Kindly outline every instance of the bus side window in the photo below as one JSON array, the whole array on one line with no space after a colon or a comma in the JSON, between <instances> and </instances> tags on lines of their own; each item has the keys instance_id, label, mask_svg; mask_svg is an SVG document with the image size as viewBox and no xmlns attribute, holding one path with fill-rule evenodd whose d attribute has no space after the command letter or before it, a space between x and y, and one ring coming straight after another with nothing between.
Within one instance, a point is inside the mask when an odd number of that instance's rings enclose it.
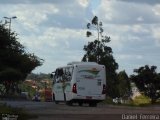
<instances>
[{"instance_id":1,"label":"bus side window","mask_svg":"<svg viewBox=\"0 0 160 120\"><path fill-rule=\"evenodd\" d=\"M70 67L68 68L67 69L67 80L70 81L71 81L72 75L72 68Z\"/></svg>"},{"instance_id":2,"label":"bus side window","mask_svg":"<svg viewBox=\"0 0 160 120\"><path fill-rule=\"evenodd\" d=\"M55 76L56 82L58 83L62 81L62 77L64 73L63 74L63 69L56 69Z\"/></svg>"},{"instance_id":3,"label":"bus side window","mask_svg":"<svg viewBox=\"0 0 160 120\"><path fill-rule=\"evenodd\" d=\"M63 69L59 69L58 72L58 76L62 76L64 73L63 74Z\"/></svg>"},{"instance_id":4,"label":"bus side window","mask_svg":"<svg viewBox=\"0 0 160 120\"><path fill-rule=\"evenodd\" d=\"M55 74L55 79L56 81L55 82L59 83L65 81L71 81L73 69L73 67L65 67L67 68L62 68L56 69Z\"/></svg>"},{"instance_id":5,"label":"bus side window","mask_svg":"<svg viewBox=\"0 0 160 120\"><path fill-rule=\"evenodd\" d=\"M63 68L63 73L64 73L62 77L63 81L67 81L67 69L65 68Z\"/></svg>"},{"instance_id":6,"label":"bus side window","mask_svg":"<svg viewBox=\"0 0 160 120\"><path fill-rule=\"evenodd\" d=\"M63 74L62 79L63 81L67 81L66 78L66 68L63 68Z\"/></svg>"},{"instance_id":7,"label":"bus side window","mask_svg":"<svg viewBox=\"0 0 160 120\"><path fill-rule=\"evenodd\" d=\"M73 67L70 67L69 71L71 76L72 76L73 72Z\"/></svg>"}]
</instances>

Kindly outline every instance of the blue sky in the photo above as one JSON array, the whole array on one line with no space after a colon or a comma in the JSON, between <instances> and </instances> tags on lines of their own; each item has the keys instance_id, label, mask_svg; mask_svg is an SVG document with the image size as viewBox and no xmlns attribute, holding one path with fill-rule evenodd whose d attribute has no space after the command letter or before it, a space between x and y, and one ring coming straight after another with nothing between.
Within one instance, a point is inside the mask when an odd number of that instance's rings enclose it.
<instances>
[{"instance_id":1,"label":"blue sky","mask_svg":"<svg viewBox=\"0 0 160 120\"><path fill-rule=\"evenodd\" d=\"M24 0L26 1L18 0L0 0L0 16L2 21L4 22L4 16L10 17L17 16L17 19L12 20L12 30L17 32L19 36L18 41L26 47L26 51L33 53L41 58L45 60L44 64L33 71L35 73L49 73L53 71L56 67L63 66L72 61L81 61L84 54L83 47L89 41L93 41L94 37L90 38L86 38L86 25L95 15L99 17L99 20L103 22L104 32L107 35L111 37L111 42L106 45L112 47L114 57L119 65L118 71L125 70L129 74L133 74L133 69L138 68L147 64L150 65L155 65L158 67L157 72L160 72L160 14L160 0L44 0Z\"/></svg>"}]
</instances>

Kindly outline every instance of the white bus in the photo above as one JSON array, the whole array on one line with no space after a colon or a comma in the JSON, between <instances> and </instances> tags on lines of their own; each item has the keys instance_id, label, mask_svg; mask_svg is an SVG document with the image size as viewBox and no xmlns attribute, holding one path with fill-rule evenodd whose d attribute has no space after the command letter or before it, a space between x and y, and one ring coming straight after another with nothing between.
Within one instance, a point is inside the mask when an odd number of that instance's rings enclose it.
<instances>
[{"instance_id":1,"label":"white bus","mask_svg":"<svg viewBox=\"0 0 160 120\"><path fill-rule=\"evenodd\" d=\"M78 103L81 107L83 103L88 103L90 107L91 106L96 106L98 102L105 100L106 86L106 82L105 67L104 65L100 65L94 62L72 62L63 67L60 67L55 70L53 77L53 89L52 87L53 102L54 100L56 104L57 103L61 101L65 101L68 105L72 105L72 103Z\"/></svg>"}]
</instances>

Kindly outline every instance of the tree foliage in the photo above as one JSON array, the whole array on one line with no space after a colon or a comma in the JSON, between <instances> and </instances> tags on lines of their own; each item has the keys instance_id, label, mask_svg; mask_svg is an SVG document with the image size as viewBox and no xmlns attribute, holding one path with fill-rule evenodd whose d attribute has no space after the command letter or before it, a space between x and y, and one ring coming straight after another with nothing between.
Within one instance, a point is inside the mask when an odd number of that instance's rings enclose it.
<instances>
[{"instance_id":1,"label":"tree foliage","mask_svg":"<svg viewBox=\"0 0 160 120\"><path fill-rule=\"evenodd\" d=\"M106 69L107 87L107 95L111 96L112 97L116 97L117 95L117 88L115 88L115 84L117 83L116 72L116 71L118 68L118 62L117 64L112 54L112 48L106 45L106 43L110 42L110 37L106 36L103 35L103 27L102 22L99 22L97 16L95 16L90 23L87 24L87 27L89 31L86 32L86 36L89 37L91 37L93 34L92 30L96 30L97 32L98 37L92 42L89 42L87 46L86 44L83 49L84 49L85 53L82 59L82 61L86 61L97 62L97 63L105 65Z\"/></svg>"},{"instance_id":2,"label":"tree foliage","mask_svg":"<svg viewBox=\"0 0 160 120\"><path fill-rule=\"evenodd\" d=\"M118 89L118 95L119 93L118 97L120 97L125 98L130 96L131 86L130 85L130 81L128 76L126 72L124 71L120 71L122 72L119 72L117 76L118 80L118 82L117 86L118 84L117 89L118 87L117 91Z\"/></svg>"},{"instance_id":3,"label":"tree foliage","mask_svg":"<svg viewBox=\"0 0 160 120\"><path fill-rule=\"evenodd\" d=\"M6 27L2 24L0 24L0 83L5 85L7 90L5 91L7 91L12 87L10 86L16 87L12 85L14 84L21 80L24 80L29 73L38 66L42 65L43 60L32 54L25 52L25 50L24 46L17 41L17 34L14 32L9 32L9 30L5 28Z\"/></svg>"},{"instance_id":4,"label":"tree foliage","mask_svg":"<svg viewBox=\"0 0 160 120\"><path fill-rule=\"evenodd\" d=\"M137 75L132 75L131 78L132 81L135 82L136 85L140 91L150 98L151 98L152 103L156 102L157 99L160 98L160 73L157 73L156 70L157 67L155 66L151 66L151 67L147 65L143 66L145 67L141 67L139 68L134 70L134 71L136 74Z\"/></svg>"}]
</instances>

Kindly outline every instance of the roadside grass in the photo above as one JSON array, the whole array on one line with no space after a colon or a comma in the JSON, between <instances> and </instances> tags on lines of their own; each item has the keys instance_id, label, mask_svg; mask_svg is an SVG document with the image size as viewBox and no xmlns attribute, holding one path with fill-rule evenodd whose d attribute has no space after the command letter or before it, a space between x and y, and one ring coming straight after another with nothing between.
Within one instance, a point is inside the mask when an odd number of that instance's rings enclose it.
<instances>
[{"instance_id":1,"label":"roadside grass","mask_svg":"<svg viewBox=\"0 0 160 120\"><path fill-rule=\"evenodd\" d=\"M3 114L12 115L18 115L18 120L28 120L32 118L38 118L38 116L29 114L23 109L21 108L15 108L8 106L5 104L0 104L0 114L1 118L0 116L1 119Z\"/></svg>"},{"instance_id":2,"label":"roadside grass","mask_svg":"<svg viewBox=\"0 0 160 120\"><path fill-rule=\"evenodd\" d=\"M151 99L149 97L142 95L136 97L132 100L131 104L134 106L146 106L151 105Z\"/></svg>"},{"instance_id":3,"label":"roadside grass","mask_svg":"<svg viewBox=\"0 0 160 120\"><path fill-rule=\"evenodd\" d=\"M112 99L112 98L107 97L107 99L101 103L113 105L124 106L139 107L146 107L152 105L160 105L160 100L157 100L155 104L153 104L151 103L151 99L148 97L144 95L141 95L136 97L132 100L133 99L128 100L127 99L125 103L114 103Z\"/></svg>"}]
</instances>

